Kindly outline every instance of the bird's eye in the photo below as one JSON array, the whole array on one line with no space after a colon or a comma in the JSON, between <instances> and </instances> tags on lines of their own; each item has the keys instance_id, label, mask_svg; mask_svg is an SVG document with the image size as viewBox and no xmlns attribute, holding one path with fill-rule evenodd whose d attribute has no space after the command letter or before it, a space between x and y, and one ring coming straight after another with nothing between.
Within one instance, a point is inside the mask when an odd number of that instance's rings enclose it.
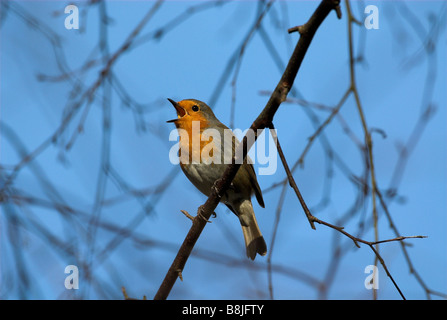
<instances>
[{"instance_id":1,"label":"bird's eye","mask_svg":"<svg viewBox=\"0 0 447 320\"><path fill-rule=\"evenodd\" d=\"M193 105L192 108L193 111L195 112L199 111L199 107L197 105Z\"/></svg>"}]
</instances>

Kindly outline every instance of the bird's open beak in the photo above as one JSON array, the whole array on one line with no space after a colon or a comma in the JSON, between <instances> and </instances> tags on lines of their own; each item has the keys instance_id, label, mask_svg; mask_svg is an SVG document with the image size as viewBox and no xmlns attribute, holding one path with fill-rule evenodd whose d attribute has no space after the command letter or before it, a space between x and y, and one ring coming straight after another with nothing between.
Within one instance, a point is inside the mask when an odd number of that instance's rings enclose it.
<instances>
[{"instance_id":1,"label":"bird's open beak","mask_svg":"<svg viewBox=\"0 0 447 320\"><path fill-rule=\"evenodd\" d=\"M180 118L186 115L186 110L179 105L178 103L173 100L169 98L168 99L172 104L175 107L178 117L177 119L169 120L167 121L168 123L177 121Z\"/></svg>"}]
</instances>

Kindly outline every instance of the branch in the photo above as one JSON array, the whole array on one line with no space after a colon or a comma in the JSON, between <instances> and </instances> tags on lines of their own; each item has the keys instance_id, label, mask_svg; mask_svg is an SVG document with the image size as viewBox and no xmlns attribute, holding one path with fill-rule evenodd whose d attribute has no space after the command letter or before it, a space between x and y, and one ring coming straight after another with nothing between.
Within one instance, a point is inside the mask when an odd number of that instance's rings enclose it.
<instances>
[{"instance_id":1,"label":"branch","mask_svg":"<svg viewBox=\"0 0 447 320\"><path fill-rule=\"evenodd\" d=\"M296 184L288 165L283 152L272 123L270 126L272 135L276 145L278 153L282 162L284 168L290 185L294 190L299 200L308 220L311 225L312 229L315 229L315 222L329 227L341 233L351 239L358 248L360 248L359 242L368 245L374 253L377 259L382 265L387 275L391 280L401 296L405 301L406 299L402 292L389 271L383 259L375 246L380 243L383 243L397 241L402 241L406 239L413 238L426 238L426 236L401 236L391 239L383 240L379 241L377 240L372 242L364 240L358 237L356 237L345 231L343 227L336 226L324 221L319 219L312 215L307 206Z\"/></svg>"},{"instance_id":2,"label":"branch","mask_svg":"<svg viewBox=\"0 0 447 320\"><path fill-rule=\"evenodd\" d=\"M285 170L289 184L295 192L306 215L310 224L312 229L316 230L314 223L314 218L307 206L300 192L291 172L288 165L283 152L274 128L273 122L270 126L271 130L271 133L276 144L276 147L281 160Z\"/></svg>"},{"instance_id":3,"label":"branch","mask_svg":"<svg viewBox=\"0 0 447 320\"><path fill-rule=\"evenodd\" d=\"M417 236L402 236L391 239L384 240L378 241L367 241L354 236L343 230L345 228L341 227L335 226L331 224L312 216L312 220L317 223L325 225L338 231L346 236L352 240L356 246L360 248L359 242L368 245L375 255L378 260L381 264L385 271L387 275L393 283L395 287L399 293L403 300L407 300L406 299L402 292L389 271L383 259L379 253L375 246L380 243L399 241L402 241L406 239L415 238L426 238L426 236L419 235Z\"/></svg>"},{"instance_id":4,"label":"branch","mask_svg":"<svg viewBox=\"0 0 447 320\"><path fill-rule=\"evenodd\" d=\"M217 180L207 201L199 208L197 216L193 219L193 224L188 233L164 279L154 299L158 300L167 298L178 276L179 270L182 271L191 252L195 244L206 224L205 219L198 218L199 214L203 217L208 220L211 215L217 206L224 192L228 189L240 166L246 156L254 141L247 142L247 134L243 139L235 153L237 155L242 154L242 159L236 157L232 163L226 169L221 179ZM256 130L262 130L271 124L274 116L280 105L286 98L291 88L309 46L318 28L332 10L339 8L339 0L323 0L317 8L307 23L301 27L303 31L301 35L287 66L280 80L265 107L249 128L255 132L259 132Z\"/></svg>"}]
</instances>

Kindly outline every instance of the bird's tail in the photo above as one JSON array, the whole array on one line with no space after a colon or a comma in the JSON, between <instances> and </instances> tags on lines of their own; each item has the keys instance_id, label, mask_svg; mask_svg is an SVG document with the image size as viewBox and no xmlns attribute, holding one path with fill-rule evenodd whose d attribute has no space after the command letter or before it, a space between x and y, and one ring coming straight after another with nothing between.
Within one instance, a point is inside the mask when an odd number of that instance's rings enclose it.
<instances>
[{"instance_id":1,"label":"bird's tail","mask_svg":"<svg viewBox=\"0 0 447 320\"><path fill-rule=\"evenodd\" d=\"M267 251L267 247L264 239L258 226L257 222L252 205L251 200L243 200L236 209L237 214L240 220L245 241L247 258L248 257L254 260L257 252L262 256L266 255Z\"/></svg>"}]
</instances>

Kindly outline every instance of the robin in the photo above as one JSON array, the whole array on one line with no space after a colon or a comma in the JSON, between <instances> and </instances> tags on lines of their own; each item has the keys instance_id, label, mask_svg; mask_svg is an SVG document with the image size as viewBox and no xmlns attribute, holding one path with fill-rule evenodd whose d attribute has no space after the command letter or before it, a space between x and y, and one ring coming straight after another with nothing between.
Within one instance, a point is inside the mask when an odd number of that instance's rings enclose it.
<instances>
[{"instance_id":1,"label":"robin","mask_svg":"<svg viewBox=\"0 0 447 320\"><path fill-rule=\"evenodd\" d=\"M209 106L200 100L189 99L176 102L172 99L168 99L176 109L177 119L166 121L175 123L180 135L179 144L180 149L179 153L181 169L194 186L208 197L215 182L223 175L227 164L224 160L232 159L235 150L240 142L228 128L218 120ZM247 257L254 260L257 253L263 256L267 253L267 246L258 226L250 197L254 194L260 206L264 208L264 203L260 187L259 187L254 169L248 156L239 169L230 187L225 193L220 200L238 217L241 224L245 241ZM202 138L208 130L220 135L220 142L214 135L208 139ZM229 131L231 136L230 143L227 138L223 144L222 139ZM210 162L206 156L213 157L214 161ZM197 145L194 145L195 140Z\"/></svg>"}]
</instances>

